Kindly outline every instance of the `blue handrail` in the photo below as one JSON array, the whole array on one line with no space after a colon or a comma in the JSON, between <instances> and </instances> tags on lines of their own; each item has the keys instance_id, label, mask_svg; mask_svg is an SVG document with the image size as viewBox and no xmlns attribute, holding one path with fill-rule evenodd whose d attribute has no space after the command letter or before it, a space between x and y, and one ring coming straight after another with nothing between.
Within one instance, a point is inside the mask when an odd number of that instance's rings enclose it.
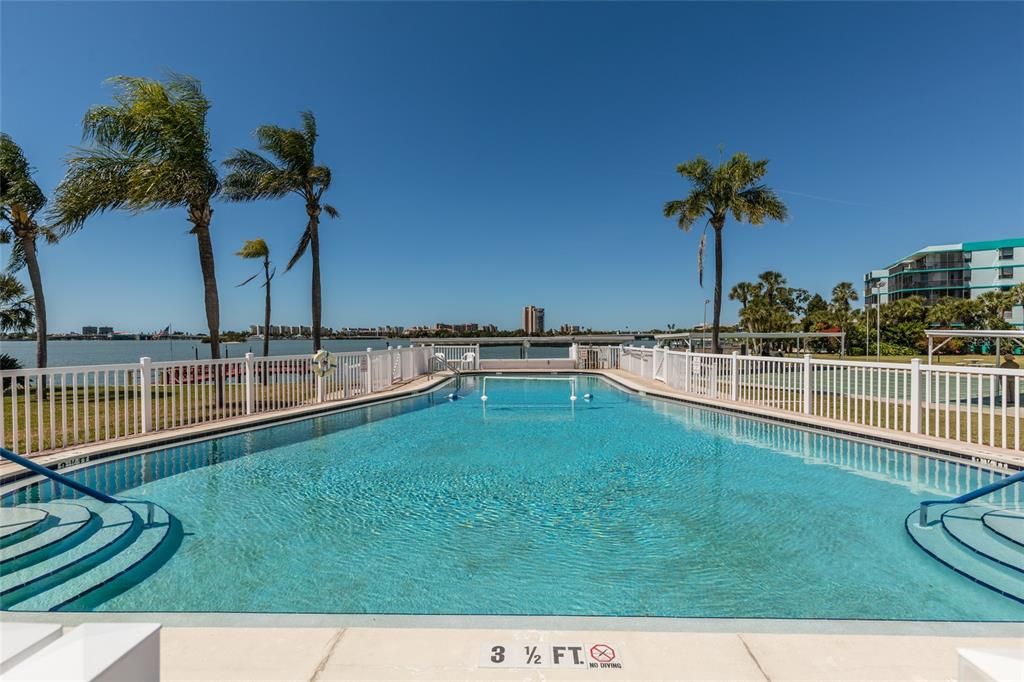
<instances>
[{"instance_id":1,"label":"blue handrail","mask_svg":"<svg viewBox=\"0 0 1024 682\"><path fill-rule=\"evenodd\" d=\"M112 497L71 479L31 460L16 454L0 446L0 458L6 459L34 472L75 490L85 495L106 503L116 503L119 501Z\"/></svg>"},{"instance_id":2,"label":"blue handrail","mask_svg":"<svg viewBox=\"0 0 1024 682\"><path fill-rule=\"evenodd\" d=\"M918 524L921 526L927 526L928 507L938 504L959 504L966 503L1000 489L1024 480L1024 470L1013 475L983 486L975 490L953 499L937 500L925 500L920 503L919 519Z\"/></svg>"}]
</instances>

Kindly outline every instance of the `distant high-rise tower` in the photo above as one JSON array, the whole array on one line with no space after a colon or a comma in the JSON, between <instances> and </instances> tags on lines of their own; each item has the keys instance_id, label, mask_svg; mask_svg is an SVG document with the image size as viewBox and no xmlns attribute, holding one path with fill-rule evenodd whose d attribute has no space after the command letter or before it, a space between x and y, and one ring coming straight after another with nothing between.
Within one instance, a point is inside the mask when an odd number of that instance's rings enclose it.
<instances>
[{"instance_id":1,"label":"distant high-rise tower","mask_svg":"<svg viewBox=\"0 0 1024 682\"><path fill-rule=\"evenodd\" d=\"M544 322L544 309L530 305L523 308L523 320L522 327L526 335L530 335L543 334L545 329Z\"/></svg>"}]
</instances>

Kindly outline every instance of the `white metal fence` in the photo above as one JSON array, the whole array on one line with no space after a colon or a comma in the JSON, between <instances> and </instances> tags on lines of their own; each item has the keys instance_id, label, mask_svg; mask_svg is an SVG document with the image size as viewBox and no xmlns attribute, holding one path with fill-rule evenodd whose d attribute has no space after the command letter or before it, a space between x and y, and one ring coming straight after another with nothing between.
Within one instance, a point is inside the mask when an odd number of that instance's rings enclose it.
<instances>
[{"instance_id":1,"label":"white metal fence","mask_svg":"<svg viewBox=\"0 0 1024 682\"><path fill-rule=\"evenodd\" d=\"M1024 371L1009 369L923 365L917 358L906 364L824 360L809 357L785 358L694 353L657 348L624 347L620 350L618 368L699 397L734 402L883 429L923 435L991 447L1021 450L1021 409Z\"/></svg>"},{"instance_id":2,"label":"white metal fence","mask_svg":"<svg viewBox=\"0 0 1024 682\"><path fill-rule=\"evenodd\" d=\"M430 356L445 347L423 346L331 354L331 368L321 377L314 372L311 355L256 357L251 353L242 358L196 361L153 362L143 357L138 363L0 371L3 393L3 410L0 414L0 446L24 455L202 424L237 417L338 400L380 392L432 371Z\"/></svg>"}]
</instances>

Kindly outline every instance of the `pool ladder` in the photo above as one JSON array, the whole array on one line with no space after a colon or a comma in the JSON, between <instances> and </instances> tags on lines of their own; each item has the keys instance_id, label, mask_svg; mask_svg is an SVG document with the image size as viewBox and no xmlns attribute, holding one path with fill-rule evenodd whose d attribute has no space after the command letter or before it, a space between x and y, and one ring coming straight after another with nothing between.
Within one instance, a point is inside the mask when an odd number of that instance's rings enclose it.
<instances>
[{"instance_id":1,"label":"pool ladder","mask_svg":"<svg viewBox=\"0 0 1024 682\"><path fill-rule=\"evenodd\" d=\"M436 361L438 365L453 372L455 379L455 395L461 390L462 371L451 363L441 352L437 352L432 356L432 360Z\"/></svg>"}]
</instances>

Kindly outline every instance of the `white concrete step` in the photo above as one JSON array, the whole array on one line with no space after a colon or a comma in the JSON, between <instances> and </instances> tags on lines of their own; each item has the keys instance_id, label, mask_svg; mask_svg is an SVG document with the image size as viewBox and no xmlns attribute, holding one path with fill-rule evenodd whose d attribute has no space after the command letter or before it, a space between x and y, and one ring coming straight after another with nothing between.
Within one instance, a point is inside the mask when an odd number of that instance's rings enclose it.
<instances>
[{"instance_id":1,"label":"white concrete step","mask_svg":"<svg viewBox=\"0 0 1024 682\"><path fill-rule=\"evenodd\" d=\"M60 637L62 633L62 626L58 624L0 622L0 676L15 666Z\"/></svg>"},{"instance_id":2,"label":"white concrete step","mask_svg":"<svg viewBox=\"0 0 1024 682\"><path fill-rule=\"evenodd\" d=\"M81 625L32 655L5 673L4 682L34 682L62 680L81 682L158 682L160 673L159 624L121 624L105 623Z\"/></svg>"}]
</instances>

